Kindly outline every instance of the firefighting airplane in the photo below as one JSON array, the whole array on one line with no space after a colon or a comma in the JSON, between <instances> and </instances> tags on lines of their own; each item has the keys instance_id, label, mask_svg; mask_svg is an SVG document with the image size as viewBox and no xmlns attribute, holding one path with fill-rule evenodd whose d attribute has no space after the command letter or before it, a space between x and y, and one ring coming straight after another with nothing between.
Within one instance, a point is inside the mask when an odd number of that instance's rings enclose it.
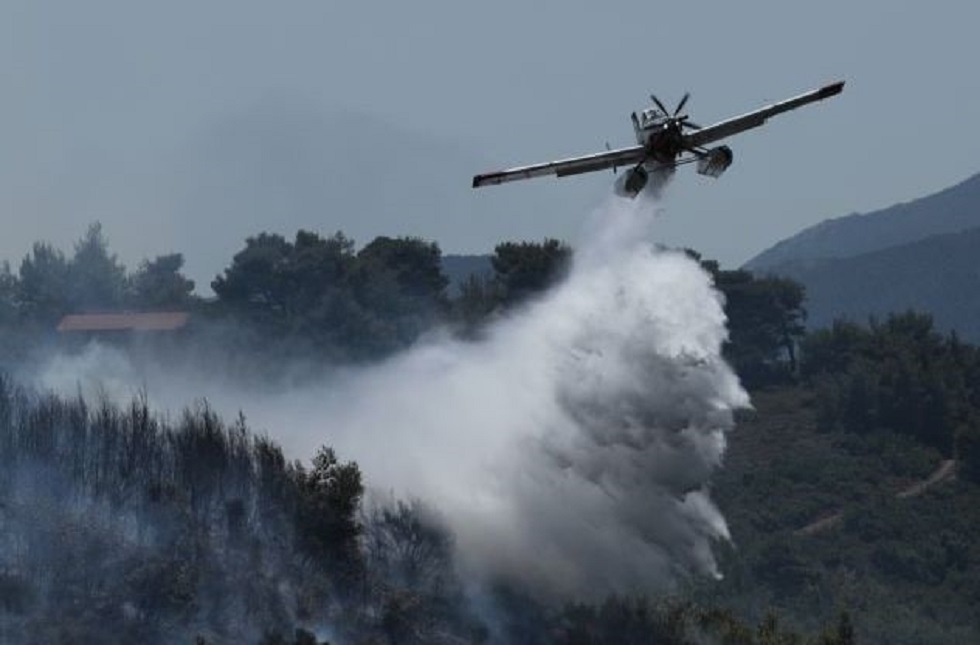
<instances>
[{"instance_id":1,"label":"firefighting airplane","mask_svg":"<svg viewBox=\"0 0 980 645\"><path fill-rule=\"evenodd\" d=\"M842 93L844 81L839 81L800 95L706 127L701 127L681 113L690 96L687 92L672 112L668 111L656 96L650 95L655 106L630 115L638 145L583 156L477 175L473 179L473 188L548 175L563 177L612 168L615 172L618 167L634 166L615 182L615 191L622 196L636 197L647 184L651 173L672 173L676 166L697 161L697 173L718 178L731 164L734 158L731 149L725 145L709 148L705 146L744 131L763 125L769 117Z\"/></svg>"}]
</instances>

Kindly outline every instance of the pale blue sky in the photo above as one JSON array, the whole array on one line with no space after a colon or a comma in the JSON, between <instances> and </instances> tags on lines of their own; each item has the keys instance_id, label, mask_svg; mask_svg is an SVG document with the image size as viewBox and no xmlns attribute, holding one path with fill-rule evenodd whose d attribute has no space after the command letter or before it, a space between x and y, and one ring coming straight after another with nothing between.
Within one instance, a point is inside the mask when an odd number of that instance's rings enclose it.
<instances>
[{"instance_id":1,"label":"pale blue sky","mask_svg":"<svg viewBox=\"0 0 980 645\"><path fill-rule=\"evenodd\" d=\"M609 173L560 180L546 179L472 191L468 181L475 172L562 157L630 143L629 112L644 106L651 89L669 104L690 89L689 114L702 125L841 78L848 82L842 96L774 119L766 127L732 138L736 164L717 182L683 171L670 189L658 234L665 243L690 246L734 266L787 235L827 217L871 210L936 191L980 171L980 81L975 70L980 4L973 2L730 2L438 1L394 2L214 0L147 3L122 0L8 0L0 12L0 70L5 92L0 107L0 204L5 224L0 253L16 267L34 239L47 239L67 248L94 218L102 220L113 247L127 263L172 250L185 251L193 274L203 283L228 262L246 235L266 229L292 234L297 227L349 231L360 243L377 234L414 234L438 240L446 252L484 252L503 239L561 237L572 240L613 179ZM363 204L340 184L317 191L317 173L341 165L366 178L371 197ZM246 153L235 147L244 129L252 134ZM305 173L301 186L283 175ZM385 150L385 141L398 141L400 151Z\"/></svg>"}]
</instances>

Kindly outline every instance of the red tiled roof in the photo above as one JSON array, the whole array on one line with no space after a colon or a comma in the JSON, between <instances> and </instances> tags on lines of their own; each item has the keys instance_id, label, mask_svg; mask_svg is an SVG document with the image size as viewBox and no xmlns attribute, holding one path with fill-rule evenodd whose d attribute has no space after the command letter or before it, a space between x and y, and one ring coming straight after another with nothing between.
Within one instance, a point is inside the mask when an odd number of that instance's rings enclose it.
<instances>
[{"instance_id":1,"label":"red tiled roof","mask_svg":"<svg viewBox=\"0 0 980 645\"><path fill-rule=\"evenodd\" d=\"M59 332L104 331L166 331L178 329L185 326L189 318L189 312L154 312L150 313L128 312L122 313L70 314L65 316L56 327Z\"/></svg>"}]
</instances>

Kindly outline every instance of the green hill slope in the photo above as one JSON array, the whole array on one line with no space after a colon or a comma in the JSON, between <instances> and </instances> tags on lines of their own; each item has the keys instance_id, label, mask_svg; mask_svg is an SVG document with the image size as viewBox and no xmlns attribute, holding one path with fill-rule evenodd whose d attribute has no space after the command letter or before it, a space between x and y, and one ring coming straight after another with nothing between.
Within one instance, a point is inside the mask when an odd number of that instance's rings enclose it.
<instances>
[{"instance_id":1,"label":"green hill slope","mask_svg":"<svg viewBox=\"0 0 980 645\"><path fill-rule=\"evenodd\" d=\"M899 494L929 477L943 461L939 452L887 431L865 435L820 431L816 391L799 386L754 394L755 410L744 415L731 439L725 466L716 478L713 494L728 520L732 536L732 547L723 547L722 568L725 578L719 583L697 584L696 596L707 604L730 607L746 619L759 619L772 609L794 624L807 629L831 622L845 608L854 618L860 642L919 643L960 643L980 641L980 621L975 610L980 602L980 581L973 573L980 569L980 546L973 537L980 522L980 489L958 477L942 479L911 496ZM817 530L800 531L818 520L832 517Z\"/></svg>"}]
</instances>

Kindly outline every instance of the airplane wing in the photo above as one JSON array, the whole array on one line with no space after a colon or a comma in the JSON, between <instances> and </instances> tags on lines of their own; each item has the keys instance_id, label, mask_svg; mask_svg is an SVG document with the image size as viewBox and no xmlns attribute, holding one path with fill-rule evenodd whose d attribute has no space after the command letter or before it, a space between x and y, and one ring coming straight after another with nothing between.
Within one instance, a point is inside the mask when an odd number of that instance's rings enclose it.
<instances>
[{"instance_id":1,"label":"airplane wing","mask_svg":"<svg viewBox=\"0 0 980 645\"><path fill-rule=\"evenodd\" d=\"M686 147L694 148L706 145L744 131L763 125L768 118L813 102L834 96L842 92L844 81L840 81L821 88L762 108L758 110L687 133L684 139Z\"/></svg>"},{"instance_id":2,"label":"airplane wing","mask_svg":"<svg viewBox=\"0 0 980 645\"><path fill-rule=\"evenodd\" d=\"M496 185L506 182L549 175L562 177L638 163L645 158L645 150L643 146L633 146L594 154L533 165L514 168L473 176L473 188L489 185Z\"/></svg>"}]
</instances>

